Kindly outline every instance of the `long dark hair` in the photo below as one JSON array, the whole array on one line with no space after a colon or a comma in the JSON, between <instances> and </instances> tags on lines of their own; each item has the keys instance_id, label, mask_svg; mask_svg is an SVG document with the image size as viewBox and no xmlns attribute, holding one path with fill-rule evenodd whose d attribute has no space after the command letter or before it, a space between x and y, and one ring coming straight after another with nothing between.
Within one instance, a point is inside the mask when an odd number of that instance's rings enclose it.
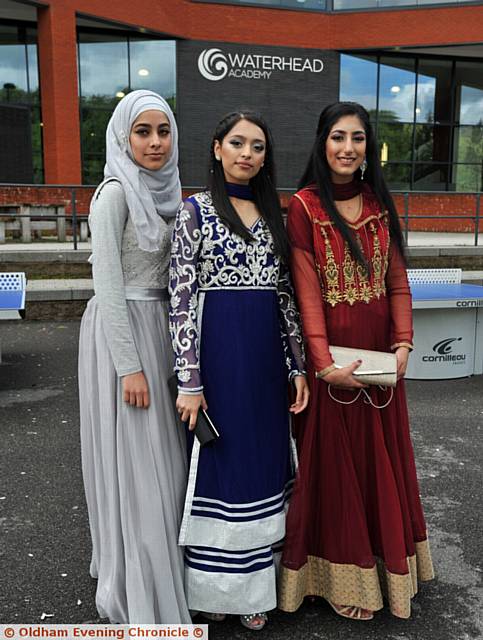
<instances>
[{"instance_id":1,"label":"long dark hair","mask_svg":"<svg viewBox=\"0 0 483 640\"><path fill-rule=\"evenodd\" d=\"M376 141L368 113L364 107L354 102L337 102L326 107L320 114L314 145L306 168L299 182L298 188L302 189L309 184L316 183L319 191L319 196L323 207L336 227L347 242L354 258L368 270L370 269L352 230L337 210L331 188L331 174L326 155L326 142L332 128L342 117L354 115L358 117L362 124L366 135L366 154L367 168L364 174L364 182L370 186L382 209L388 210L390 235L405 260L405 245L395 204L385 182L377 151ZM361 179L360 168L354 179Z\"/></svg>"},{"instance_id":2,"label":"long dark hair","mask_svg":"<svg viewBox=\"0 0 483 640\"><path fill-rule=\"evenodd\" d=\"M246 120L257 126L264 132L266 143L264 163L259 172L250 181L255 203L261 215L269 227L274 243L274 250L285 262L289 257L289 244L282 218L280 203L276 189L275 168L273 154L273 139L267 124L259 114L249 110L232 112L224 116L216 127L211 144L210 155L210 171L208 181L208 188L211 193L213 204L220 218L224 221L231 231L248 241L252 241L253 237L243 224L228 196L225 185L225 177L222 163L215 158L214 147L216 140L221 144L225 137L240 120Z\"/></svg>"}]
</instances>

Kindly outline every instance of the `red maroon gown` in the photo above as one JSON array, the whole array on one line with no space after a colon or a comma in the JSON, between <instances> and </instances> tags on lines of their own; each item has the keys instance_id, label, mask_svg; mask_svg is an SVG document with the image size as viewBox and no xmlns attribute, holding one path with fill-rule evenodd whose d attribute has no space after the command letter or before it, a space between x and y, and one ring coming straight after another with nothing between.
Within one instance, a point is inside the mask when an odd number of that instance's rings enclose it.
<instances>
[{"instance_id":1,"label":"red maroon gown","mask_svg":"<svg viewBox=\"0 0 483 640\"><path fill-rule=\"evenodd\" d=\"M390 241L387 216L367 186L362 192L363 204L361 215L352 227L370 265L370 276L353 260L347 245L322 208L315 186L298 191L289 204L288 231L292 245L292 271L307 347L308 378L311 389L309 407L295 422L299 468L287 520L287 532L281 567L279 605L282 610L295 612L306 595L320 596L340 605L351 605L373 610L382 608L382 596L387 597L392 613L401 618L409 618L411 598L417 593L418 582L432 579L433 571L410 437L404 382L399 380L390 404L384 410L373 407L362 394L353 404L341 405L329 396L327 383L315 378L315 373L328 369L333 362L328 349L328 344L384 351L394 350L401 345L412 346L411 298L404 263L398 250ZM374 404L381 406L389 399L389 391L372 386L368 390ZM345 402L353 400L355 391L332 389L332 395Z\"/></svg>"}]
</instances>

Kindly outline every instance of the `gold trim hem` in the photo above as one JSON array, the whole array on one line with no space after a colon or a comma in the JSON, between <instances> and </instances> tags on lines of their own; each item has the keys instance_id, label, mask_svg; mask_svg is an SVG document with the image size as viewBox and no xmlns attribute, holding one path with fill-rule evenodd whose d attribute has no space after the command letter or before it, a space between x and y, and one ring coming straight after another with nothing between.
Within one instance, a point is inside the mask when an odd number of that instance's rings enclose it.
<instances>
[{"instance_id":1,"label":"gold trim hem","mask_svg":"<svg viewBox=\"0 0 483 640\"><path fill-rule=\"evenodd\" d=\"M306 564L296 571L282 565L280 569L279 582L279 598L278 607L285 612L295 612L300 606L305 596L319 596L339 605L355 606L374 611L383 608L383 595L388 601L392 614L401 618L409 618L411 611L411 600L418 591L418 582L429 581L434 575L428 540L415 543L416 553L407 558L408 573L402 575L391 573L380 559L371 568L363 568L353 564L339 564L314 556L308 556Z\"/></svg>"}]
</instances>

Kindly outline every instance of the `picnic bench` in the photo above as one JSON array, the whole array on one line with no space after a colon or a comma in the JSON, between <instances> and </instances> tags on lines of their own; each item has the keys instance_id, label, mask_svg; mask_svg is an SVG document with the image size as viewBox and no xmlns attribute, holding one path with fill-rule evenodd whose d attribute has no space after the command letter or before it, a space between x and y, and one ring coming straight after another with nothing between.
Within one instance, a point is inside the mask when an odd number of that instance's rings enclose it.
<instances>
[{"instance_id":1,"label":"picnic bench","mask_svg":"<svg viewBox=\"0 0 483 640\"><path fill-rule=\"evenodd\" d=\"M0 206L0 244L6 242L7 231L19 235L23 243L30 243L35 236L41 239L43 230L55 230L59 242L66 242L66 217L65 206L60 204L10 204ZM81 241L88 241L88 228L87 215L77 218ZM71 219L69 215L67 219Z\"/></svg>"}]
</instances>

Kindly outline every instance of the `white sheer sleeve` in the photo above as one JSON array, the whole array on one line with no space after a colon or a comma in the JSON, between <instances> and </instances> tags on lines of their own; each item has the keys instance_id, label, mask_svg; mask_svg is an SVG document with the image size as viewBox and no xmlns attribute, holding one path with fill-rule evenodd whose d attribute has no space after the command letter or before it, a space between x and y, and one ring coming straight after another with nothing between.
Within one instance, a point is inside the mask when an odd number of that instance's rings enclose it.
<instances>
[{"instance_id":1,"label":"white sheer sleeve","mask_svg":"<svg viewBox=\"0 0 483 640\"><path fill-rule=\"evenodd\" d=\"M278 295L281 323L281 331L286 361L290 380L297 375L305 375L305 362L303 342L298 311L296 305L293 287L291 282L289 269L281 262L278 286Z\"/></svg>"},{"instance_id":2,"label":"white sheer sleeve","mask_svg":"<svg viewBox=\"0 0 483 640\"><path fill-rule=\"evenodd\" d=\"M177 215L173 231L169 280L170 304L170 330L175 356L175 369L178 379L179 390L184 393L200 393L203 388L200 373L199 354L198 307L198 257L201 240L201 233L196 205L190 201L186 201L180 209Z\"/></svg>"}]
</instances>

